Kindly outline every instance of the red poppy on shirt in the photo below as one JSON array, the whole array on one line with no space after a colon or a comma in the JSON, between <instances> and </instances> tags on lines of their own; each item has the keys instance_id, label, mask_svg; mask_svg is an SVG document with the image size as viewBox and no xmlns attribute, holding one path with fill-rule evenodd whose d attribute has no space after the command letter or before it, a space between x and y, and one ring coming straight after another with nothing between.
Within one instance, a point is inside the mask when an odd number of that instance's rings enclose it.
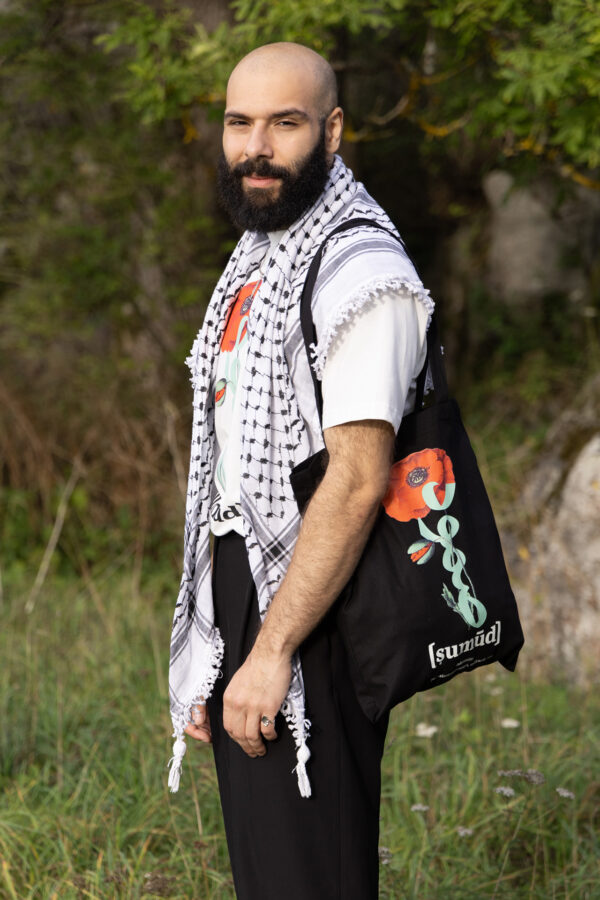
<instances>
[{"instance_id":1,"label":"red poppy on shirt","mask_svg":"<svg viewBox=\"0 0 600 900\"><path fill-rule=\"evenodd\" d=\"M237 343L240 343L246 335L246 324L244 324L240 335L240 324L248 315L254 298L260 286L261 282L260 280L245 285L240 289L232 307L223 336L220 347L221 351L228 352L232 352L235 348Z\"/></svg>"}]
</instances>

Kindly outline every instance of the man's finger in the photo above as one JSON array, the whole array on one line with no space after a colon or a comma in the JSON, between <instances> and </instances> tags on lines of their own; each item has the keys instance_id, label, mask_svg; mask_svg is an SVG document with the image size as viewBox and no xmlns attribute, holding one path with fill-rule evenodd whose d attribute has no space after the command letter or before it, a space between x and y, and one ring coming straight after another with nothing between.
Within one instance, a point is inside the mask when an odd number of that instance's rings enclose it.
<instances>
[{"instance_id":1,"label":"man's finger","mask_svg":"<svg viewBox=\"0 0 600 900\"><path fill-rule=\"evenodd\" d=\"M205 701L201 698L191 709L190 714L190 721L184 730L188 734L195 739L207 743L211 743L212 739L210 722Z\"/></svg>"},{"instance_id":2,"label":"man's finger","mask_svg":"<svg viewBox=\"0 0 600 900\"><path fill-rule=\"evenodd\" d=\"M252 744L252 738L258 737L258 718L256 718L256 725L254 729L247 729L247 718L245 714L239 713L234 715L230 710L224 709L223 725L230 738L236 742L246 754L252 757L259 755L264 755L264 745L261 740L259 745L255 740Z\"/></svg>"},{"instance_id":3,"label":"man's finger","mask_svg":"<svg viewBox=\"0 0 600 900\"><path fill-rule=\"evenodd\" d=\"M199 726L204 725L207 720L207 709L205 700L201 700L192 706L190 718L193 724Z\"/></svg>"},{"instance_id":4,"label":"man's finger","mask_svg":"<svg viewBox=\"0 0 600 900\"><path fill-rule=\"evenodd\" d=\"M196 740L206 743L211 743L212 739L210 723L206 722L204 725L198 726L192 723L188 723L184 730L185 733Z\"/></svg>"},{"instance_id":5,"label":"man's finger","mask_svg":"<svg viewBox=\"0 0 600 900\"><path fill-rule=\"evenodd\" d=\"M275 714L271 715L262 715L260 721L260 730L262 737L266 740L271 741L277 739L277 734L275 726Z\"/></svg>"},{"instance_id":6,"label":"man's finger","mask_svg":"<svg viewBox=\"0 0 600 900\"><path fill-rule=\"evenodd\" d=\"M248 715L246 721L245 740L241 745L247 754L255 756L263 756L267 752L261 736L259 717Z\"/></svg>"}]
</instances>

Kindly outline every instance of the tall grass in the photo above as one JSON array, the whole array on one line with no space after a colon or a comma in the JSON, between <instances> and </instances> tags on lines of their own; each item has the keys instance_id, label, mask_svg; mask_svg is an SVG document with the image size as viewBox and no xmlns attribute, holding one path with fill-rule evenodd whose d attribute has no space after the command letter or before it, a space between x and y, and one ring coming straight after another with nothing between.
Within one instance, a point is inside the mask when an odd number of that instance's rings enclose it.
<instances>
[{"instance_id":1,"label":"tall grass","mask_svg":"<svg viewBox=\"0 0 600 900\"><path fill-rule=\"evenodd\" d=\"M189 747L180 793L171 796L166 789L166 766L171 747L167 699L167 649L176 573L155 574L134 591L130 576L121 572L82 582L54 577L44 588L31 615L24 613L25 584L5 575L0 644L0 897L12 900L65 900L156 897L227 900L234 897L210 749ZM582 900L600 897L600 701L594 693L580 694L563 686L528 684L497 669L487 669L410 700L394 712L385 755L381 834L381 898L567 898ZM502 786L514 789L514 797L495 793ZM558 786L572 793L575 799L557 794ZM499 775L498 770L520 770L522 774Z\"/></svg>"}]
</instances>

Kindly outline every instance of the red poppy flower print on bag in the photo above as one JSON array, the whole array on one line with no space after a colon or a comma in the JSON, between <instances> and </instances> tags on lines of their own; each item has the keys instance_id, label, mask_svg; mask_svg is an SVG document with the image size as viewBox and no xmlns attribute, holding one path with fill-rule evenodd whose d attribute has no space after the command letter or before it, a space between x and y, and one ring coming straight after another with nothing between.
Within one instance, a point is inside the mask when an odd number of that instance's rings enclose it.
<instances>
[{"instance_id":1,"label":"red poppy flower print on bag","mask_svg":"<svg viewBox=\"0 0 600 900\"><path fill-rule=\"evenodd\" d=\"M486 608L476 596L473 584L465 568L466 554L455 546L454 541L460 527L457 517L446 514L436 522L437 532L421 521L432 512L445 512L452 504L456 488L454 472L451 459L443 449L426 448L415 452L397 462L392 466L388 490L383 501L384 508L389 516L403 523L417 520L420 538L409 546L407 552L412 562L420 566L432 559L437 544L443 553L442 562L444 568L451 577L451 587L444 581L441 586L441 595L450 609L459 614L470 627L480 628L488 618Z\"/></svg>"},{"instance_id":2,"label":"red poppy flower print on bag","mask_svg":"<svg viewBox=\"0 0 600 900\"><path fill-rule=\"evenodd\" d=\"M443 506L447 484L454 484L455 480L451 459L443 449L431 449L427 448L409 455L392 466L388 490L383 500L383 504L388 515L402 522L425 517L431 510L423 498L423 488L431 482L435 485L434 492L439 503Z\"/></svg>"}]
</instances>

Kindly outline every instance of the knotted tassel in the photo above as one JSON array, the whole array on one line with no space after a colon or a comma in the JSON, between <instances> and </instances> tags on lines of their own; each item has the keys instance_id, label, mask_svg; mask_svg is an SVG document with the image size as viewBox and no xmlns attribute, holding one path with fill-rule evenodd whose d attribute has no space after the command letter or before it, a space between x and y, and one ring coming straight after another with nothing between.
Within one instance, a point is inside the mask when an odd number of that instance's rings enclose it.
<instances>
[{"instance_id":1,"label":"knotted tassel","mask_svg":"<svg viewBox=\"0 0 600 900\"><path fill-rule=\"evenodd\" d=\"M185 741L182 736L176 733L173 735L176 739L173 746L173 755L169 762L170 768L168 780L168 786L171 792L177 792L179 787L182 761L187 749Z\"/></svg>"},{"instance_id":2,"label":"knotted tassel","mask_svg":"<svg viewBox=\"0 0 600 900\"><path fill-rule=\"evenodd\" d=\"M307 798L311 796L311 788L306 769L306 764L311 756L310 751L305 741L303 741L298 748L297 753L297 765L294 770L297 775L298 785L301 796Z\"/></svg>"}]
</instances>

